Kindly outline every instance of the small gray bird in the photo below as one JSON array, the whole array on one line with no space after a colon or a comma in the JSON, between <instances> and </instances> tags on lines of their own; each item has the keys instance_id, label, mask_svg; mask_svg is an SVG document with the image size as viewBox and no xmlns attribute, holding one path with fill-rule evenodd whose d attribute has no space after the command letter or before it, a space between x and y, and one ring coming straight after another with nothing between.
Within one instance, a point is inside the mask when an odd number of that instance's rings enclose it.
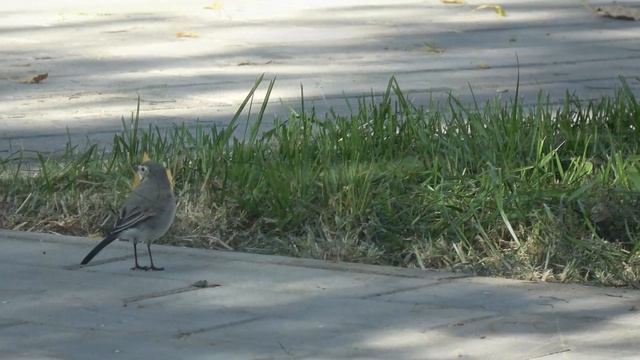
<instances>
[{"instance_id":1,"label":"small gray bird","mask_svg":"<svg viewBox=\"0 0 640 360\"><path fill-rule=\"evenodd\" d=\"M133 242L135 264L132 270L165 270L154 265L150 249L151 243L165 234L170 227L174 219L176 210L176 201L172 189L172 180L169 173L162 165L150 160L146 160L136 168L141 181L139 185L131 192L125 200L112 231L97 245L90 251L82 261L82 265L89 263L101 250L116 239L129 240ZM151 266L139 266L137 256L137 242L146 242Z\"/></svg>"}]
</instances>

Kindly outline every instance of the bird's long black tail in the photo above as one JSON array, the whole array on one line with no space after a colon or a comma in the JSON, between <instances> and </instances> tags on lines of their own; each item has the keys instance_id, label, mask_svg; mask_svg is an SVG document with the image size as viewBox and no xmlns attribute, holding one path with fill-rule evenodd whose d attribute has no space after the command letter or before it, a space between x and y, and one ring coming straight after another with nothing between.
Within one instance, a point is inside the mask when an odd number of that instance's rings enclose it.
<instances>
[{"instance_id":1,"label":"bird's long black tail","mask_svg":"<svg viewBox=\"0 0 640 360\"><path fill-rule=\"evenodd\" d=\"M93 248L85 257L81 262L82 266L88 263L105 247L115 240L118 236L113 234L109 234L109 235Z\"/></svg>"}]
</instances>

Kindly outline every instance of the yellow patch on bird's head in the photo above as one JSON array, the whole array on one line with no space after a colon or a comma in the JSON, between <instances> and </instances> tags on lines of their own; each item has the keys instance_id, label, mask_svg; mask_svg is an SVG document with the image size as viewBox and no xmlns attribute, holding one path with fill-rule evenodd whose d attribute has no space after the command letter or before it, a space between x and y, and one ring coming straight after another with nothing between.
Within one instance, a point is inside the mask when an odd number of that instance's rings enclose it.
<instances>
[{"instance_id":1,"label":"yellow patch on bird's head","mask_svg":"<svg viewBox=\"0 0 640 360\"><path fill-rule=\"evenodd\" d=\"M132 182L132 187L135 188L141 183L141 177L139 173L135 168L134 171L133 169L134 174ZM147 152L144 152L143 154L142 163L151 160Z\"/></svg>"},{"instance_id":2,"label":"yellow patch on bird's head","mask_svg":"<svg viewBox=\"0 0 640 360\"><path fill-rule=\"evenodd\" d=\"M132 182L132 188L135 188L140 184L141 180L139 174L134 169L134 174Z\"/></svg>"},{"instance_id":3,"label":"yellow patch on bird's head","mask_svg":"<svg viewBox=\"0 0 640 360\"><path fill-rule=\"evenodd\" d=\"M141 179L140 175L137 170L133 170L134 173L132 183L132 188L135 188L141 183Z\"/></svg>"}]
</instances>

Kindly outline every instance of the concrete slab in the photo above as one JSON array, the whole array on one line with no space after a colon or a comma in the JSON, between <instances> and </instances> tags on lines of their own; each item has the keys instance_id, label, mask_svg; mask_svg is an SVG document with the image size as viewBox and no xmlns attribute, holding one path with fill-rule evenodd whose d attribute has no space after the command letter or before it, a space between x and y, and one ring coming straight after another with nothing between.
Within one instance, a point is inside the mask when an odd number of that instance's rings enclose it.
<instances>
[{"instance_id":1,"label":"concrete slab","mask_svg":"<svg viewBox=\"0 0 640 360\"><path fill-rule=\"evenodd\" d=\"M455 358L478 359L567 359L636 358L638 353L637 335L640 330L640 291L565 284L537 283L419 270L161 246L154 246L157 261L167 269L163 272L131 271L131 244L118 242L107 247L90 266L80 267L77 263L95 243L93 239L0 230L0 359L85 359L92 358L141 359L448 359ZM209 287L192 286L199 280L208 280Z\"/></svg>"},{"instance_id":2,"label":"concrete slab","mask_svg":"<svg viewBox=\"0 0 640 360\"><path fill-rule=\"evenodd\" d=\"M4 49L0 62L0 156L18 149L49 151L62 149L68 137L76 144L92 143L109 144L114 131L121 129L121 117L129 118L140 95L143 126L151 124L169 128L174 123L226 125L259 74L266 73L268 79L278 77L264 126L269 128L271 115L286 116L291 109L300 110L300 84L304 86L307 109L314 105L321 113L332 107L341 114L350 112L346 102L368 93L380 94L393 74L418 105L452 91L470 102L469 83L479 99L513 96L516 79L516 53L520 59L521 91L526 103L534 102L539 90L547 91L555 101L568 90L588 99L610 93L619 84L618 76L625 76L634 92L639 90L637 63L640 58L640 23L597 17L578 1L511 0L502 4L508 16L500 18L493 10L475 11L482 2L467 1L464 5L447 5L438 0L330 0L295 2L279 0L265 2L260 0L212 1L120 0L91 5L79 0L53 0L45 2L0 2L0 48ZM24 82L41 72L49 77L37 85ZM591 6L607 4L609 0L592 0ZM636 1L617 1L622 5L637 6ZM255 97L261 99L266 83Z\"/></svg>"}]
</instances>

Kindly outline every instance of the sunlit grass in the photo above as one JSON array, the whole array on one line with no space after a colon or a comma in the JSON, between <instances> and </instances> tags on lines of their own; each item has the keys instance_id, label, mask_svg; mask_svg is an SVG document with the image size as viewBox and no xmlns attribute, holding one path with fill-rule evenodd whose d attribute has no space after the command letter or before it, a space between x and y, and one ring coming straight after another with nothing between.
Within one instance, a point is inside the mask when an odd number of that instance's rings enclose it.
<instances>
[{"instance_id":1,"label":"sunlit grass","mask_svg":"<svg viewBox=\"0 0 640 360\"><path fill-rule=\"evenodd\" d=\"M1 211L0 227L94 236L109 228L118 205L129 190L133 167L146 151L173 171L179 203L178 217L165 242L173 244L428 268L441 268L520 278L566 281L585 281L613 285L635 285L640 278L639 203L640 107L624 81L615 95L586 103L568 93L562 106L552 106L542 94L533 108L523 108L519 103L494 101L483 104L461 104L452 96L444 106L416 107L407 100L393 78L382 99L362 98L351 114L316 114L312 108L276 121L273 129L259 133L264 107L246 124L241 116L263 78L259 79L227 128L177 126L167 131L139 128L137 114L123 124L108 153L93 146L82 150L69 145L65 154L56 158L39 155L38 172L24 172L27 163L16 157L3 162L0 168ZM247 127L244 139L233 138L234 130Z\"/></svg>"}]
</instances>

